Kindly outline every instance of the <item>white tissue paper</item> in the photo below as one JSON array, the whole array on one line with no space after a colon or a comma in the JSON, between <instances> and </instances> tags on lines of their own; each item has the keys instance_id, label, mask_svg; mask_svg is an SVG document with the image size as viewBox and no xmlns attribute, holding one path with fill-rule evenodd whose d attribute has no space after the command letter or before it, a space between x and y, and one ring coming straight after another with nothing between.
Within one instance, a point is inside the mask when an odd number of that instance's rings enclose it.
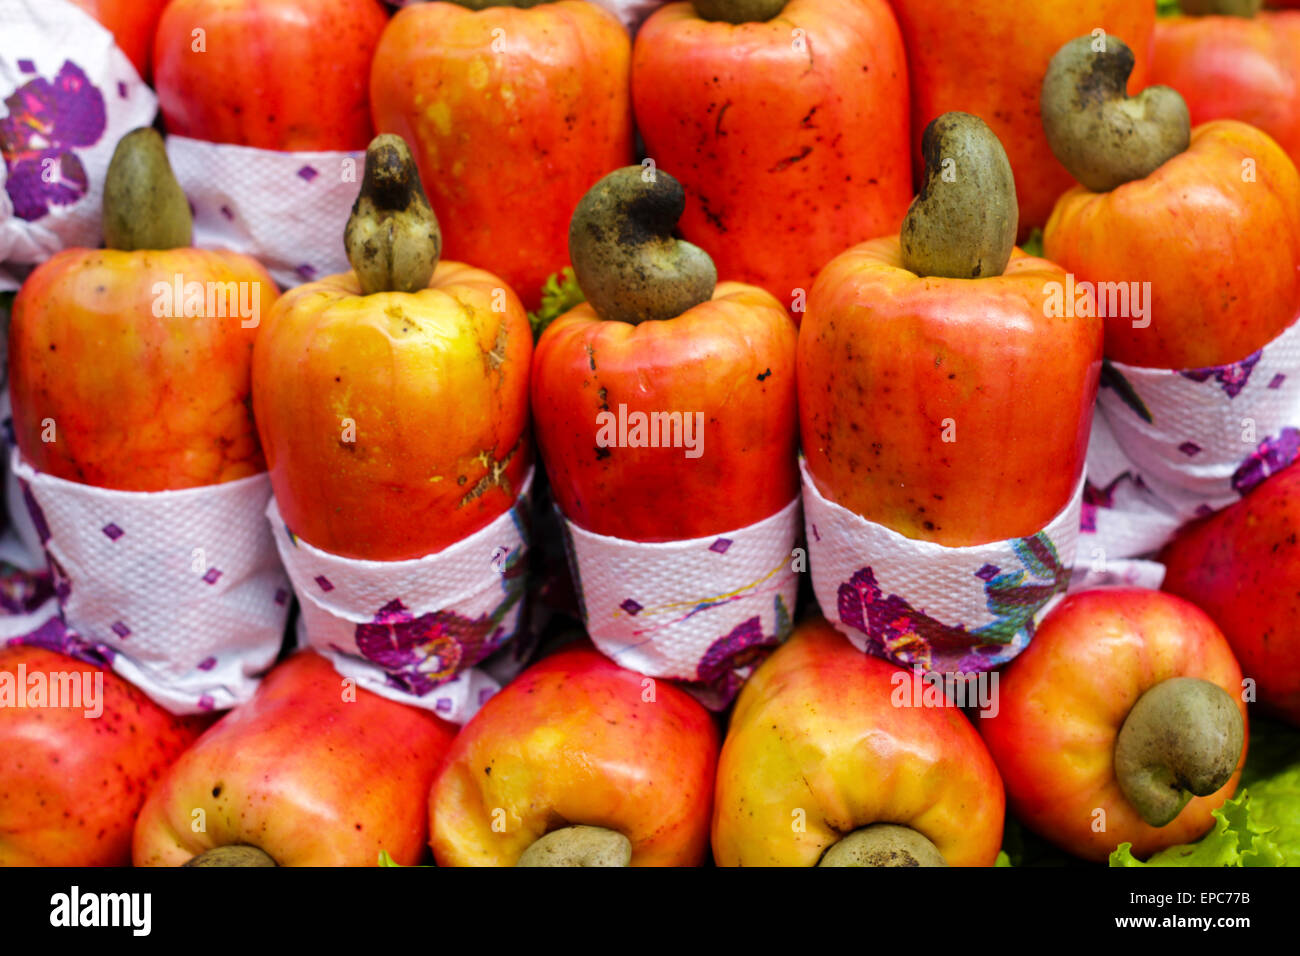
<instances>
[{"instance_id":1,"label":"white tissue paper","mask_svg":"<svg viewBox=\"0 0 1300 956\"><path fill-rule=\"evenodd\" d=\"M0 156L0 263L39 264L66 247L99 247L103 179L118 140L130 130L153 123L157 99L116 44L112 34L87 13L65 0L6 0L0 4ZM0 291L18 287L0 270Z\"/></svg>"},{"instance_id":2,"label":"white tissue paper","mask_svg":"<svg viewBox=\"0 0 1300 956\"><path fill-rule=\"evenodd\" d=\"M366 689L390 699L428 709L447 721L464 724L501 685L475 665L514 639L520 623L526 581L529 493L533 477L531 469L513 506L486 527L434 554L405 561L372 561L346 558L320 550L297 537L285 524L273 497L265 509L276 543L301 604L300 640L331 660L338 672Z\"/></svg>"},{"instance_id":3,"label":"white tissue paper","mask_svg":"<svg viewBox=\"0 0 1300 956\"><path fill-rule=\"evenodd\" d=\"M261 515L271 494L266 473L216 485L164 492L128 492L87 486L33 470L14 449L10 463L49 564L62 616L25 640L76 655L92 649L118 673L172 713L183 714L228 709L249 699L281 647L291 592Z\"/></svg>"},{"instance_id":4,"label":"white tissue paper","mask_svg":"<svg viewBox=\"0 0 1300 956\"><path fill-rule=\"evenodd\" d=\"M1238 362L1219 367L1181 371L1141 368L1110 362L1103 370L1096 418L1088 452L1086 493L1079 556L1080 563L1112 561L1159 551L1184 523L1232 504L1268 477L1295 461L1300 450L1300 323L1296 323L1259 351Z\"/></svg>"},{"instance_id":5,"label":"white tissue paper","mask_svg":"<svg viewBox=\"0 0 1300 956\"><path fill-rule=\"evenodd\" d=\"M1029 644L1038 624L1068 588L1076 548L1083 487L1082 476L1067 505L1039 534L971 547L950 547L906 537L871 521L823 497L812 482L805 460L801 459L805 522L813 589L825 617L861 650L928 672L967 674L995 669L1011 660Z\"/></svg>"},{"instance_id":6,"label":"white tissue paper","mask_svg":"<svg viewBox=\"0 0 1300 956\"><path fill-rule=\"evenodd\" d=\"M173 135L167 137L167 149L172 168L194 211L194 246L206 248L224 248L251 256L263 264L283 290L350 269L343 242L344 229L359 190L365 163L365 152L282 152L204 141Z\"/></svg>"},{"instance_id":7,"label":"white tissue paper","mask_svg":"<svg viewBox=\"0 0 1300 956\"><path fill-rule=\"evenodd\" d=\"M800 500L796 498L777 513L747 527L705 537L661 543L636 542L593 533L562 517L575 588L588 632L598 649L620 666L654 677L685 682L685 687L711 709L724 709L759 662L789 634L798 585L793 552L799 529Z\"/></svg>"}]
</instances>

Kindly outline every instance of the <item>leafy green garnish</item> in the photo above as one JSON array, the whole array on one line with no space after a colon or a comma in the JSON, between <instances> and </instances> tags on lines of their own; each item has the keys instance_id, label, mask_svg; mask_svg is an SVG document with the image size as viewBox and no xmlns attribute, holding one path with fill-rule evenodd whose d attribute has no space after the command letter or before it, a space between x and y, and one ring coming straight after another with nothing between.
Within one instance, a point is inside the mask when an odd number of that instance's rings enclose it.
<instances>
[{"instance_id":1,"label":"leafy green garnish","mask_svg":"<svg viewBox=\"0 0 1300 956\"><path fill-rule=\"evenodd\" d=\"M1041 258L1044 257L1043 231L1040 227L1035 227L1025 241L1020 247L1022 251L1028 255Z\"/></svg>"},{"instance_id":2,"label":"leafy green garnish","mask_svg":"<svg viewBox=\"0 0 1300 956\"><path fill-rule=\"evenodd\" d=\"M561 315L585 301L585 297L577 282L571 267L566 266L558 273L553 273L542 286L542 301L540 307L534 312L528 313L535 341L539 338L549 324Z\"/></svg>"},{"instance_id":3,"label":"leafy green garnish","mask_svg":"<svg viewBox=\"0 0 1300 956\"><path fill-rule=\"evenodd\" d=\"M1123 842L1110 856L1110 867L1272 867L1284 865L1282 854L1272 839L1273 829L1262 824L1248 791L1242 790L1237 796L1212 812L1215 822L1210 832L1196 842L1167 848L1154 854L1145 863L1132 856L1130 842Z\"/></svg>"},{"instance_id":4,"label":"leafy green garnish","mask_svg":"<svg viewBox=\"0 0 1300 956\"><path fill-rule=\"evenodd\" d=\"M1156 7L1158 17L1167 17L1181 15L1181 11L1179 5L1178 0L1157 0Z\"/></svg>"},{"instance_id":5,"label":"leafy green garnish","mask_svg":"<svg viewBox=\"0 0 1300 956\"><path fill-rule=\"evenodd\" d=\"M380 867L413 868L432 868L427 866L417 865L411 867L407 867L394 861L386 851L382 850L379 852L378 865Z\"/></svg>"}]
</instances>

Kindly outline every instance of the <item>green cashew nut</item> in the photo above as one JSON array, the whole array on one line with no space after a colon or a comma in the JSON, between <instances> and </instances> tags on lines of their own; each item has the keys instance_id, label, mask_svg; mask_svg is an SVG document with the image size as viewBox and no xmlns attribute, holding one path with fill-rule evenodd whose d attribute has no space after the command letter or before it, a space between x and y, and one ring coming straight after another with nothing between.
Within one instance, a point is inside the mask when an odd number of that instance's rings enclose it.
<instances>
[{"instance_id":1,"label":"green cashew nut","mask_svg":"<svg viewBox=\"0 0 1300 956\"><path fill-rule=\"evenodd\" d=\"M944 867L948 865L934 844L928 839L912 828L893 824L873 824L849 833L825 850L818 867Z\"/></svg>"},{"instance_id":2,"label":"green cashew nut","mask_svg":"<svg viewBox=\"0 0 1300 956\"><path fill-rule=\"evenodd\" d=\"M964 112L948 112L933 120L923 133L922 150L925 161L925 178L920 194L913 200L903 224L900 239L904 267L917 275L968 279L1002 275L1009 262L1018 228L1018 207L1014 179L1008 158L998 138L980 118Z\"/></svg>"},{"instance_id":3,"label":"green cashew nut","mask_svg":"<svg viewBox=\"0 0 1300 956\"><path fill-rule=\"evenodd\" d=\"M696 13L703 19L711 21L723 21L734 24L750 22L765 22L772 19L781 13L786 5L786 0L692 0Z\"/></svg>"},{"instance_id":4,"label":"green cashew nut","mask_svg":"<svg viewBox=\"0 0 1300 956\"><path fill-rule=\"evenodd\" d=\"M107 248L126 251L143 250L161 250L188 247L192 240L192 215L188 201L172 171L161 135L152 128L144 127L130 131L118 142L106 173L102 211L103 232Z\"/></svg>"},{"instance_id":5,"label":"green cashew nut","mask_svg":"<svg viewBox=\"0 0 1300 956\"><path fill-rule=\"evenodd\" d=\"M1121 791L1145 822L1158 828L1166 825L1175 819L1192 796L1208 796L1223 787L1237 769L1244 744L1245 726L1234 699L1218 685L1198 678L1170 678L1144 692L1130 710L1117 737L1114 754L1116 775Z\"/></svg>"},{"instance_id":6,"label":"green cashew nut","mask_svg":"<svg viewBox=\"0 0 1300 956\"><path fill-rule=\"evenodd\" d=\"M645 321L672 319L712 297L717 281L716 269L708 254L696 246L673 237L672 232L685 207L685 193L678 180L662 171L632 165L611 172L595 184L578 203L570 223L569 252L576 279L585 296L601 319L635 324Z\"/></svg>"},{"instance_id":7,"label":"green cashew nut","mask_svg":"<svg viewBox=\"0 0 1300 956\"><path fill-rule=\"evenodd\" d=\"M625 867L630 864L632 853L631 843L623 833L602 827L574 825L549 832L535 841L525 850L516 863L517 867Z\"/></svg>"},{"instance_id":8,"label":"green cashew nut","mask_svg":"<svg viewBox=\"0 0 1300 956\"><path fill-rule=\"evenodd\" d=\"M1127 82L1135 63L1133 51L1116 37L1087 35L1068 42L1052 57L1041 89L1040 102L1044 132L1054 155L1078 181L1093 192L1106 192L1151 174L1168 160L1186 150L1190 142L1191 119L1184 99L1168 86L1150 86L1134 97L1127 97Z\"/></svg>"},{"instance_id":9,"label":"green cashew nut","mask_svg":"<svg viewBox=\"0 0 1300 956\"><path fill-rule=\"evenodd\" d=\"M1218 15L1252 18L1257 15L1263 4L1263 0L1180 0L1179 7L1184 14L1191 16Z\"/></svg>"},{"instance_id":10,"label":"green cashew nut","mask_svg":"<svg viewBox=\"0 0 1300 956\"><path fill-rule=\"evenodd\" d=\"M182 867L274 867L278 866L275 860L259 848L250 845L232 844L210 849L186 862Z\"/></svg>"},{"instance_id":11,"label":"green cashew nut","mask_svg":"<svg viewBox=\"0 0 1300 956\"><path fill-rule=\"evenodd\" d=\"M439 225L421 184L417 167L406 141L393 133L374 137L367 150L363 181L345 229L344 242L349 261L358 278L363 295L392 291L412 293L427 287L439 259L442 243Z\"/></svg>"}]
</instances>

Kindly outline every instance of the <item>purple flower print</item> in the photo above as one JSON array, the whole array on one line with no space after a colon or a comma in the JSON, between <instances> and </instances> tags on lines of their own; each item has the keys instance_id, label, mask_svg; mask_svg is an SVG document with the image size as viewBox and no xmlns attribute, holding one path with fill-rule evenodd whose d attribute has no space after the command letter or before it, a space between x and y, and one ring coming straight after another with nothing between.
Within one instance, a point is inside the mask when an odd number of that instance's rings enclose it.
<instances>
[{"instance_id":1,"label":"purple flower print","mask_svg":"<svg viewBox=\"0 0 1300 956\"><path fill-rule=\"evenodd\" d=\"M775 635L766 635L763 630L761 617L756 615L738 624L727 634L713 642L697 665L696 680L685 687L710 710L720 711L725 709L734 698L747 678L789 633L791 622L783 598L778 594L774 599Z\"/></svg>"},{"instance_id":2,"label":"purple flower print","mask_svg":"<svg viewBox=\"0 0 1300 956\"><path fill-rule=\"evenodd\" d=\"M1235 397L1247 386L1251 373L1263 354L1260 350L1242 360L1229 365L1182 371L1180 375L1197 382L1204 382L1213 377L1219 384L1230 399Z\"/></svg>"},{"instance_id":3,"label":"purple flower print","mask_svg":"<svg viewBox=\"0 0 1300 956\"><path fill-rule=\"evenodd\" d=\"M30 221L43 217L55 206L70 205L81 199L89 189L86 170L73 149L93 146L103 136L107 122L104 97L76 64L66 60L53 81L38 77L21 86L3 101L9 115L0 120L0 151L8 170L6 186L18 218Z\"/></svg>"},{"instance_id":4,"label":"purple flower print","mask_svg":"<svg viewBox=\"0 0 1300 956\"><path fill-rule=\"evenodd\" d=\"M972 630L961 624L949 625L914 607L901 595L883 593L871 567L863 567L837 589L837 610L841 622L868 637L868 651L901 664L945 673L990 670L1010 658L1006 647L1022 635L1032 637L1035 629L1034 617L1047 601L1066 589L1071 569L1060 561L1053 543L1043 531L1033 536L1014 540L1011 545L1024 568L987 575L983 567L973 575L981 581L986 605L994 621Z\"/></svg>"},{"instance_id":5,"label":"purple flower print","mask_svg":"<svg viewBox=\"0 0 1300 956\"><path fill-rule=\"evenodd\" d=\"M452 679L463 669L478 662L494 649L505 632L487 615L472 620L450 611L438 611L416 617L397 599L382 607L371 623L357 625L354 639L362 655L385 670L388 684L420 697Z\"/></svg>"},{"instance_id":6,"label":"purple flower print","mask_svg":"<svg viewBox=\"0 0 1300 956\"><path fill-rule=\"evenodd\" d=\"M109 646L86 640L67 626L62 617L54 617L31 633L10 639L5 643L10 646L17 645L38 646L99 667L111 666L116 652Z\"/></svg>"},{"instance_id":7,"label":"purple flower print","mask_svg":"<svg viewBox=\"0 0 1300 956\"><path fill-rule=\"evenodd\" d=\"M1270 476L1292 464L1300 454L1300 430L1286 426L1277 437L1267 437L1242 463L1233 474L1232 485L1237 493L1244 496Z\"/></svg>"}]
</instances>

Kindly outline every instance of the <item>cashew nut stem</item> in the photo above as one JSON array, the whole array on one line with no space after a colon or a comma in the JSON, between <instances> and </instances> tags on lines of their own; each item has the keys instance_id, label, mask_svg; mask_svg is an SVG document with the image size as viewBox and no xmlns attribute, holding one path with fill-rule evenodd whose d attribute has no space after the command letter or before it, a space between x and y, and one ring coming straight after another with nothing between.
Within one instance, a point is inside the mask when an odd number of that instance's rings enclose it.
<instances>
[{"instance_id":1,"label":"cashew nut stem","mask_svg":"<svg viewBox=\"0 0 1300 956\"><path fill-rule=\"evenodd\" d=\"M627 837L617 831L601 827L573 825L549 832L535 841L525 850L516 863L520 867L625 867L630 865L632 850L631 844Z\"/></svg>"},{"instance_id":2,"label":"cashew nut stem","mask_svg":"<svg viewBox=\"0 0 1300 956\"><path fill-rule=\"evenodd\" d=\"M1175 819L1192 796L1212 795L1226 784L1238 767L1244 746L1245 726L1234 698L1216 684L1199 678L1169 678L1144 692L1130 710L1117 737L1114 754L1116 776L1122 793L1147 824L1163 827Z\"/></svg>"},{"instance_id":3,"label":"cashew nut stem","mask_svg":"<svg viewBox=\"0 0 1300 956\"><path fill-rule=\"evenodd\" d=\"M143 127L129 132L118 142L106 173L102 209L103 233L107 248L126 251L143 250L161 250L188 247L192 239L192 215L188 201L172 171L161 136L153 128Z\"/></svg>"},{"instance_id":4,"label":"cashew nut stem","mask_svg":"<svg viewBox=\"0 0 1300 956\"><path fill-rule=\"evenodd\" d=\"M674 177L653 167L631 166L613 171L597 182L578 203L570 223L569 250L575 276L586 298L601 319L636 324L644 321L672 319L712 297L718 279L712 259L701 248L673 237L673 231L685 207L685 191Z\"/></svg>"},{"instance_id":5,"label":"cashew nut stem","mask_svg":"<svg viewBox=\"0 0 1300 956\"><path fill-rule=\"evenodd\" d=\"M900 240L904 267L917 275L969 279L1002 275L1011 256L1018 227L1018 207L1014 179L1008 158L998 138L980 118L964 112L948 112L933 120L923 133L922 150L925 161L924 182L903 223Z\"/></svg>"},{"instance_id":6,"label":"cashew nut stem","mask_svg":"<svg viewBox=\"0 0 1300 956\"><path fill-rule=\"evenodd\" d=\"M344 241L349 261L358 278L363 294L391 291L412 293L427 287L441 253L442 239L438 223L421 184L417 167L407 144L399 135L384 134L374 138L367 149L363 182L345 229Z\"/></svg>"},{"instance_id":7,"label":"cashew nut stem","mask_svg":"<svg viewBox=\"0 0 1300 956\"><path fill-rule=\"evenodd\" d=\"M1135 63L1133 52L1116 37L1086 35L1068 42L1052 57L1039 95L1043 125L1048 143L1056 157L1078 181L1093 192L1105 192L1149 175L1167 161L1187 149L1190 142L1191 119L1184 99L1168 86L1149 86L1137 96L1127 97L1127 82Z\"/></svg>"},{"instance_id":8,"label":"cashew nut stem","mask_svg":"<svg viewBox=\"0 0 1300 956\"><path fill-rule=\"evenodd\" d=\"M830 846L824 853L818 865L824 867L945 867L947 863L931 841L912 828L893 824L872 824L849 833Z\"/></svg>"}]
</instances>

